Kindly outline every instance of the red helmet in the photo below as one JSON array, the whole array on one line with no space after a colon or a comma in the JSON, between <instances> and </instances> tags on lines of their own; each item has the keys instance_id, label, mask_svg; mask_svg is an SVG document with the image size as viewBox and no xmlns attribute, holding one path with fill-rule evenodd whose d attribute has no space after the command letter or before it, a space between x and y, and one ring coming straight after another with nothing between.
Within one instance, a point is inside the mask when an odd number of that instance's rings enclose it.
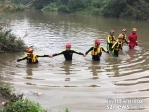
<instances>
[{"instance_id":1,"label":"red helmet","mask_svg":"<svg viewBox=\"0 0 149 112\"><path fill-rule=\"evenodd\" d=\"M66 44L66 48L71 48L71 44Z\"/></svg>"},{"instance_id":2,"label":"red helmet","mask_svg":"<svg viewBox=\"0 0 149 112\"><path fill-rule=\"evenodd\" d=\"M33 53L33 49L29 48L25 50L27 51L25 52L29 53Z\"/></svg>"},{"instance_id":3,"label":"red helmet","mask_svg":"<svg viewBox=\"0 0 149 112\"><path fill-rule=\"evenodd\" d=\"M117 38L119 39L123 39L123 36L122 35Z\"/></svg>"},{"instance_id":4,"label":"red helmet","mask_svg":"<svg viewBox=\"0 0 149 112\"><path fill-rule=\"evenodd\" d=\"M126 31L125 27L123 30L122 28L122 32L126 32Z\"/></svg>"},{"instance_id":5,"label":"red helmet","mask_svg":"<svg viewBox=\"0 0 149 112\"><path fill-rule=\"evenodd\" d=\"M27 53L30 48L27 48L26 51Z\"/></svg>"},{"instance_id":6,"label":"red helmet","mask_svg":"<svg viewBox=\"0 0 149 112\"><path fill-rule=\"evenodd\" d=\"M111 30L110 33L114 33L114 30Z\"/></svg>"},{"instance_id":7,"label":"red helmet","mask_svg":"<svg viewBox=\"0 0 149 112\"><path fill-rule=\"evenodd\" d=\"M100 40L96 39L98 40L95 40L95 44L100 45Z\"/></svg>"}]
</instances>

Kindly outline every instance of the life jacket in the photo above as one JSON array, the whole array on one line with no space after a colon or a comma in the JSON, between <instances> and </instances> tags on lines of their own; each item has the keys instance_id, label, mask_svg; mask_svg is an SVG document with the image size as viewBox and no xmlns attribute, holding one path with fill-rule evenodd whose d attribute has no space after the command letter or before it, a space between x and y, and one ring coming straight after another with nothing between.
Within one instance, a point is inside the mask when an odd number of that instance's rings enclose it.
<instances>
[{"instance_id":1,"label":"life jacket","mask_svg":"<svg viewBox=\"0 0 149 112\"><path fill-rule=\"evenodd\" d=\"M115 36L111 37L109 34L106 39L107 43L109 39L110 41L110 43L113 44L115 43Z\"/></svg>"},{"instance_id":2,"label":"life jacket","mask_svg":"<svg viewBox=\"0 0 149 112\"><path fill-rule=\"evenodd\" d=\"M114 48L114 50L115 50L119 51L122 47L122 44L124 43L120 42L117 41L117 43L116 41L114 45L117 44Z\"/></svg>"},{"instance_id":3,"label":"life jacket","mask_svg":"<svg viewBox=\"0 0 149 112\"><path fill-rule=\"evenodd\" d=\"M27 62L30 63L34 63L38 62L37 57L37 55L35 54L31 54L27 53Z\"/></svg>"},{"instance_id":4,"label":"life jacket","mask_svg":"<svg viewBox=\"0 0 149 112\"><path fill-rule=\"evenodd\" d=\"M121 34L118 36L123 36L122 43L125 43L126 38L126 34Z\"/></svg>"},{"instance_id":5,"label":"life jacket","mask_svg":"<svg viewBox=\"0 0 149 112\"><path fill-rule=\"evenodd\" d=\"M94 46L91 54L93 55L91 56L95 56L102 52L102 47L100 46L96 47ZM95 50L96 48L96 52Z\"/></svg>"}]
</instances>

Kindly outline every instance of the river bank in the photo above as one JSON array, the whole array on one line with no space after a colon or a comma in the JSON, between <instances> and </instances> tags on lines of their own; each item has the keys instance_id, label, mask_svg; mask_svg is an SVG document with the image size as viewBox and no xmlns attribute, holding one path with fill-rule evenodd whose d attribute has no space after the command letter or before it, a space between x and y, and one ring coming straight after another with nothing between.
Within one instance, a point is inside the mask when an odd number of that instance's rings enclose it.
<instances>
[{"instance_id":1,"label":"river bank","mask_svg":"<svg viewBox=\"0 0 149 112\"><path fill-rule=\"evenodd\" d=\"M21 2L25 4L30 4L30 7L33 8L40 10L59 11L59 12L74 13L86 15L92 15L109 17L126 18L141 20L148 20L149 18L149 1L147 0L53 0L33 0L33 2L29 3L31 2L28 0L25 1L27 2ZM20 3L18 0L13 0L14 3Z\"/></svg>"},{"instance_id":2,"label":"river bank","mask_svg":"<svg viewBox=\"0 0 149 112\"><path fill-rule=\"evenodd\" d=\"M0 86L0 110L1 108L0 112L17 112L15 111L22 112L45 112L47 111L43 109L38 103L34 103L34 102L28 100L28 98L27 100L23 94L18 94L14 92L13 87L8 86L4 85L2 86Z\"/></svg>"},{"instance_id":3,"label":"river bank","mask_svg":"<svg viewBox=\"0 0 149 112\"><path fill-rule=\"evenodd\" d=\"M72 112L99 112L99 110L103 110L103 112L106 112L106 98L135 98L144 98L144 102L145 108L142 112L148 112L149 108L148 103L149 99L148 96L149 92L148 91L149 83L148 79L149 68L148 61L149 55L148 32L149 26L147 21L139 21L123 19L113 18L108 18L92 16L76 15L71 14L54 12L35 10L26 10L23 12L17 13L14 21L10 28L11 28L13 33L18 37L23 37L27 29L28 34L23 40L28 46L33 45L36 53L41 54L53 54L62 51L65 47L66 43L68 42L72 44L72 48L79 51L84 53L86 51L93 45L95 39L101 39L101 45L106 49L106 37L112 28L115 32L115 36L118 36L124 26L127 30L127 37L134 26L138 29L138 38L139 46L136 47L134 51L130 51L126 43L124 46L123 52L120 52L119 58L114 58L110 55L103 53L101 59L100 63L96 63L91 61L91 57L90 53L86 58L75 54L73 56L73 60L71 63L65 62L63 56L58 56L51 59L47 58L39 58L39 65L27 65L25 61L20 62L16 64L12 63L16 58L23 57L24 53L12 53L10 54L4 53L0 55L0 73L6 75L2 75L0 79L4 81L13 85L18 91L22 91L29 100L40 103L40 105L46 109L48 108L53 112L63 112L67 106ZM45 94L40 97L33 94L39 92Z\"/></svg>"}]
</instances>

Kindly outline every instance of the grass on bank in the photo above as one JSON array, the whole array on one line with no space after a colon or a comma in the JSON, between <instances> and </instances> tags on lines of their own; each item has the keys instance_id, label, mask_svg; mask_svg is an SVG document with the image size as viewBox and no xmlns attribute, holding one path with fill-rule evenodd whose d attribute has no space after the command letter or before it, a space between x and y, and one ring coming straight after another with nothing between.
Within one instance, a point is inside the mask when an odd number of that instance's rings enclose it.
<instances>
[{"instance_id":1,"label":"grass on bank","mask_svg":"<svg viewBox=\"0 0 149 112\"><path fill-rule=\"evenodd\" d=\"M17 95L12 91L14 91L12 87L8 86L0 86L0 97L2 97L6 99L7 100L9 101L4 104L4 108L0 110L0 112L48 112L42 108L39 104L28 100L29 99L25 99L21 98L24 96L22 95Z\"/></svg>"},{"instance_id":2,"label":"grass on bank","mask_svg":"<svg viewBox=\"0 0 149 112\"><path fill-rule=\"evenodd\" d=\"M5 102L4 106L1 110L0 108L0 112L47 112L47 110L46 110L39 105L39 103L36 103L32 101L27 100L29 99L24 99L23 97L23 93L22 95L18 95L13 91L15 91L13 87L8 85L0 85L0 98L2 98L6 99L7 102ZM67 107L65 110L65 112L70 112Z\"/></svg>"}]
</instances>

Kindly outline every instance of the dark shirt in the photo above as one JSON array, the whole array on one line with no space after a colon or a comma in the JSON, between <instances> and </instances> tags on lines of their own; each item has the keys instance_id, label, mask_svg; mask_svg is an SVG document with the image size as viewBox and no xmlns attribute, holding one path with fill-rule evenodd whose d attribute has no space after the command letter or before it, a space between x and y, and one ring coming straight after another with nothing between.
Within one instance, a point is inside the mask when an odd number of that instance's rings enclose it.
<instances>
[{"instance_id":1,"label":"dark shirt","mask_svg":"<svg viewBox=\"0 0 149 112\"><path fill-rule=\"evenodd\" d=\"M83 53L75 51L76 50L66 50L62 51L62 52L51 55L54 56L52 57L63 54L65 58L65 60L72 60L73 53L80 54L78 55L83 55Z\"/></svg>"},{"instance_id":2,"label":"dark shirt","mask_svg":"<svg viewBox=\"0 0 149 112\"><path fill-rule=\"evenodd\" d=\"M102 54L102 52L101 52L96 55L92 55L92 59L96 61L100 61L100 58ZM87 55L90 51L95 50L93 51L97 51L97 48L95 47L91 47L85 54ZM107 52L103 47L101 47L102 51Z\"/></svg>"}]
</instances>

